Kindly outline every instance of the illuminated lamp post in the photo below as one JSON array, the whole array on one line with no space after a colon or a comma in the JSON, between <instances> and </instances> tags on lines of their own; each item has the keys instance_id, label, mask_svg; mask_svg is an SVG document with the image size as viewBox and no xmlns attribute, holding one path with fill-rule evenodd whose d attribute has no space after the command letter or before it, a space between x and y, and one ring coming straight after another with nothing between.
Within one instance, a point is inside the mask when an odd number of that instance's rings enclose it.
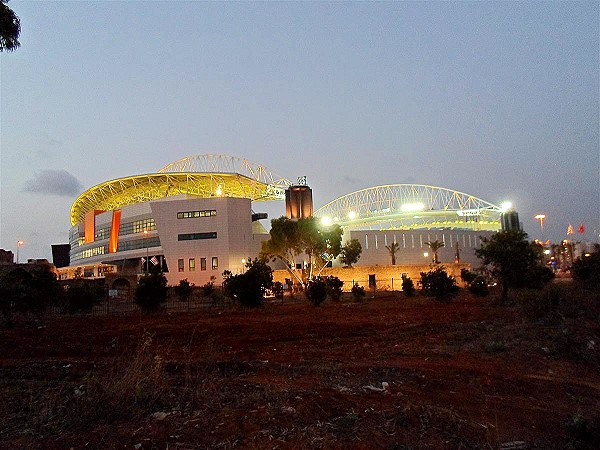
<instances>
[{"instance_id":1,"label":"illuminated lamp post","mask_svg":"<svg viewBox=\"0 0 600 450\"><path fill-rule=\"evenodd\" d=\"M146 265L145 272L147 275L149 266L148 263L149 263L148 256L149 256L148 249L147 237L148 235L148 230L145 229L143 232L144 234L144 239L146 250L146 259L145 263Z\"/></svg>"},{"instance_id":2,"label":"illuminated lamp post","mask_svg":"<svg viewBox=\"0 0 600 450\"><path fill-rule=\"evenodd\" d=\"M19 250L20 246L24 244L24 241L22 240L18 240L17 243L16 261L17 264L19 264Z\"/></svg>"},{"instance_id":3,"label":"illuminated lamp post","mask_svg":"<svg viewBox=\"0 0 600 450\"><path fill-rule=\"evenodd\" d=\"M546 217L544 214L536 214L538 215L534 216L535 219L540 221L540 224L542 236L542 242L544 239L544 228L543 223Z\"/></svg>"}]
</instances>

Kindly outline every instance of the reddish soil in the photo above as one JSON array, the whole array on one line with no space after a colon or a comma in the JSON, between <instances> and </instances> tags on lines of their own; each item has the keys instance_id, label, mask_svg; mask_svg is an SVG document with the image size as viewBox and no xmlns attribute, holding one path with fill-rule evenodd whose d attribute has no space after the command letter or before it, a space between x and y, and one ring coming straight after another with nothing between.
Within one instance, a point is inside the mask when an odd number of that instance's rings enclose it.
<instances>
[{"instance_id":1,"label":"reddish soil","mask_svg":"<svg viewBox=\"0 0 600 450\"><path fill-rule=\"evenodd\" d=\"M280 305L268 304L258 310L217 310L149 316L133 315L50 319L44 327L0 330L1 448L359 448L420 449L495 448L513 441L525 441L527 448L556 449L575 444L565 425L576 416L596 420L600 405L600 376L595 358L565 356L554 348L555 327L529 323L517 307L500 307L466 296L445 305L421 298L409 299L391 294L380 298L355 302L326 303L317 308L303 302ZM589 351L598 353L598 330L592 328L584 338L596 342Z\"/></svg>"}]
</instances>

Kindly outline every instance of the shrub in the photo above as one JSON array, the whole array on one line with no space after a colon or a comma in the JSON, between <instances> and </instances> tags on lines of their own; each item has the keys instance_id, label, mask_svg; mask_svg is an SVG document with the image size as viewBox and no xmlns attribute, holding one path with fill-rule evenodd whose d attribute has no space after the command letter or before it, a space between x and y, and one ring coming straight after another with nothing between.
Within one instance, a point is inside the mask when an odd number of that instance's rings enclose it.
<instances>
[{"instance_id":1,"label":"shrub","mask_svg":"<svg viewBox=\"0 0 600 450\"><path fill-rule=\"evenodd\" d=\"M448 301L457 295L459 290L454 277L448 275L443 266L437 266L426 272L420 272L421 280L420 282L422 291L425 295L433 297L439 301Z\"/></svg>"},{"instance_id":2,"label":"shrub","mask_svg":"<svg viewBox=\"0 0 600 450\"><path fill-rule=\"evenodd\" d=\"M176 296L182 301L188 301L191 296L193 292L194 283L189 283L188 279L182 279L179 283L174 289Z\"/></svg>"},{"instance_id":3,"label":"shrub","mask_svg":"<svg viewBox=\"0 0 600 450\"><path fill-rule=\"evenodd\" d=\"M264 260L258 258L254 260L250 258L246 264L247 269L245 273L232 276L231 272L224 274L223 288L226 295L237 301L242 305L248 307L256 307L261 306L265 291L273 286L272 270Z\"/></svg>"},{"instance_id":4,"label":"shrub","mask_svg":"<svg viewBox=\"0 0 600 450\"><path fill-rule=\"evenodd\" d=\"M308 282L306 289L305 294L308 300L315 306L319 306L325 299L327 295L328 291L328 286L326 282L321 278L317 277Z\"/></svg>"},{"instance_id":5,"label":"shrub","mask_svg":"<svg viewBox=\"0 0 600 450\"><path fill-rule=\"evenodd\" d=\"M474 279L468 286L468 290L475 295L480 297L484 297L489 295L489 291L487 279L481 275L477 275Z\"/></svg>"},{"instance_id":6,"label":"shrub","mask_svg":"<svg viewBox=\"0 0 600 450\"><path fill-rule=\"evenodd\" d=\"M585 286L593 288L600 288L600 252L594 252L588 256L584 256L575 260L572 266L572 270L573 278Z\"/></svg>"},{"instance_id":7,"label":"shrub","mask_svg":"<svg viewBox=\"0 0 600 450\"><path fill-rule=\"evenodd\" d=\"M274 295L275 299L282 300L284 296L284 291L283 284L278 281L273 283L272 291Z\"/></svg>"},{"instance_id":8,"label":"shrub","mask_svg":"<svg viewBox=\"0 0 600 450\"><path fill-rule=\"evenodd\" d=\"M159 268L153 268L150 273L145 274L139 279L137 287L135 291L135 302L141 307L143 311L148 313L157 311L161 304L165 302L167 297L167 279Z\"/></svg>"},{"instance_id":9,"label":"shrub","mask_svg":"<svg viewBox=\"0 0 600 450\"><path fill-rule=\"evenodd\" d=\"M405 294L405 295L409 297L414 296L415 292L416 292L413 280L409 277L403 273L402 278L402 289Z\"/></svg>"},{"instance_id":10,"label":"shrub","mask_svg":"<svg viewBox=\"0 0 600 450\"><path fill-rule=\"evenodd\" d=\"M357 283L355 283L351 289L352 297L353 295L354 300L358 301L365 297L366 293L365 288L361 286Z\"/></svg>"},{"instance_id":11,"label":"shrub","mask_svg":"<svg viewBox=\"0 0 600 450\"><path fill-rule=\"evenodd\" d=\"M69 314L74 314L80 312L88 312L92 311L93 307L103 299L105 292L103 286L94 280L87 280L79 278L74 280L66 286L66 290L65 297L67 310Z\"/></svg>"},{"instance_id":12,"label":"shrub","mask_svg":"<svg viewBox=\"0 0 600 450\"><path fill-rule=\"evenodd\" d=\"M337 277L333 276L329 276L325 278L325 282L327 286L327 292L331 299L335 301L339 301L342 295L343 291L343 282Z\"/></svg>"},{"instance_id":13,"label":"shrub","mask_svg":"<svg viewBox=\"0 0 600 450\"><path fill-rule=\"evenodd\" d=\"M214 293L215 289L213 281L208 282L202 286L202 295L205 297L212 297Z\"/></svg>"},{"instance_id":14,"label":"shrub","mask_svg":"<svg viewBox=\"0 0 600 450\"><path fill-rule=\"evenodd\" d=\"M461 271L461 279L466 285L468 290L473 294L477 296L484 297L489 295L488 281L487 278L482 275L478 274L467 269L463 268Z\"/></svg>"},{"instance_id":15,"label":"shrub","mask_svg":"<svg viewBox=\"0 0 600 450\"><path fill-rule=\"evenodd\" d=\"M61 298L62 292L54 274L50 269L50 265L36 264L26 269L19 267L3 273L0 277L0 309L6 324L13 325L16 315L26 316L33 314L37 320L41 319L48 307L52 302Z\"/></svg>"},{"instance_id":16,"label":"shrub","mask_svg":"<svg viewBox=\"0 0 600 450\"><path fill-rule=\"evenodd\" d=\"M572 416L566 421L565 426L567 437L567 443L566 448L571 449L582 449L580 450L597 448L597 445L600 440L600 418L598 417L593 419L579 414L577 414Z\"/></svg>"}]
</instances>

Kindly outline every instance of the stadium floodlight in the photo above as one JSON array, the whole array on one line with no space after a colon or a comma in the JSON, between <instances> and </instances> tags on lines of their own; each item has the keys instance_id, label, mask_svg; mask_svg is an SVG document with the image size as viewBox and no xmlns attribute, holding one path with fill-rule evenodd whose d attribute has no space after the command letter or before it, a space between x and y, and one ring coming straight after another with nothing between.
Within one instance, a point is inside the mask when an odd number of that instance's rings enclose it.
<instances>
[{"instance_id":1,"label":"stadium floodlight","mask_svg":"<svg viewBox=\"0 0 600 450\"><path fill-rule=\"evenodd\" d=\"M332 220L331 218L326 216L321 219L321 224L324 226L328 226L332 224Z\"/></svg>"},{"instance_id":2,"label":"stadium floodlight","mask_svg":"<svg viewBox=\"0 0 600 450\"><path fill-rule=\"evenodd\" d=\"M425 207L424 203L418 202L417 203L413 203L403 204L400 208L402 212L419 211L423 210Z\"/></svg>"},{"instance_id":3,"label":"stadium floodlight","mask_svg":"<svg viewBox=\"0 0 600 450\"><path fill-rule=\"evenodd\" d=\"M512 207L512 203L509 201L505 201L500 204L501 212L505 212L511 209Z\"/></svg>"},{"instance_id":4,"label":"stadium floodlight","mask_svg":"<svg viewBox=\"0 0 600 450\"><path fill-rule=\"evenodd\" d=\"M355 219L357 217L357 213L353 211L350 211L348 214L348 218L351 220Z\"/></svg>"}]
</instances>

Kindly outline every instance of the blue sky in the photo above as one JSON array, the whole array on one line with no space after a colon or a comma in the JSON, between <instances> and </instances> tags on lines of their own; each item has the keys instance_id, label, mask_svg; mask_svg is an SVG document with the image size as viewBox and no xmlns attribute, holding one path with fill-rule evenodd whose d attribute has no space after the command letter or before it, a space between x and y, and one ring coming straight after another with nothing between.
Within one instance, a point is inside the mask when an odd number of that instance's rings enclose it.
<instances>
[{"instance_id":1,"label":"blue sky","mask_svg":"<svg viewBox=\"0 0 600 450\"><path fill-rule=\"evenodd\" d=\"M20 258L50 257L50 244L67 242L70 205L81 191L103 181L129 175L152 172L186 155L222 152L255 161L288 178L306 175L313 190L316 208L346 193L373 186L397 183L428 184L458 190L497 204L511 199L530 237L541 237L534 214L546 213L545 238L564 239L567 225L585 223L588 240L600 231L599 75L599 2L384 2L339 3L70 2L28 2L13 0L9 4L22 21L21 49L0 55L0 176L0 247L15 250L17 239L25 239ZM265 207L273 217L284 213L283 204Z\"/></svg>"}]
</instances>

